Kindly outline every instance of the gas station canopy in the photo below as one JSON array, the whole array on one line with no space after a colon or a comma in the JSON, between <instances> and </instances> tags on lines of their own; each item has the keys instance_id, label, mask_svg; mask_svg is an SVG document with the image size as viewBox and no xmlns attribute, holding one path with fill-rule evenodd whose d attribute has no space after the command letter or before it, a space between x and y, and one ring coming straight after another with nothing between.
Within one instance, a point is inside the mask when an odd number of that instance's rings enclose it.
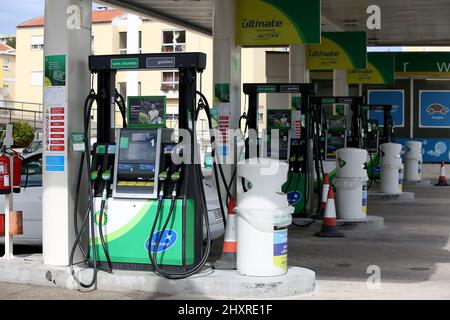
<instances>
[{"instance_id":1,"label":"gas station canopy","mask_svg":"<svg viewBox=\"0 0 450 320\"><path fill-rule=\"evenodd\" d=\"M343 0L339 1L327 0L322 0L322 30L327 31L350 31L367 30L368 46L446 46L450 41L450 26L448 0L431 0L427 1L419 0L401 1L379 0L376 4L381 8L382 29L370 31L366 27L366 21L369 15L365 12L369 6L375 3L367 0ZM102 0L101 3L126 10L137 14L188 28L192 30L211 35L213 27L213 10L214 0L125 0L121 1L115 0Z\"/></svg>"}]
</instances>

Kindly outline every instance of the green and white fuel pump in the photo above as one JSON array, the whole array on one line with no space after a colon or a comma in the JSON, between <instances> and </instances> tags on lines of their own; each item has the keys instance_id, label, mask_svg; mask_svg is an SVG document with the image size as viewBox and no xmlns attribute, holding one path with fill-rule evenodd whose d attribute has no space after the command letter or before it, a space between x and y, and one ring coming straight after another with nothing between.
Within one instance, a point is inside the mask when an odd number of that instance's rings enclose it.
<instances>
[{"instance_id":1,"label":"green and white fuel pump","mask_svg":"<svg viewBox=\"0 0 450 320\"><path fill-rule=\"evenodd\" d=\"M196 140L196 118L197 112L196 96L200 96L203 108L208 105L203 94L197 90L198 75L206 69L206 55L202 53L161 53L156 54L108 55L89 57L89 67L93 77L97 76L97 93L93 89L86 100L84 132L81 139L84 145L77 190L80 190L83 168L84 164L88 171L88 210L79 229L75 223L77 238L72 248L71 259L72 274L80 285L87 288L96 285L97 269L111 271L117 269L155 271L161 276L172 279L184 278L199 272L205 264L209 254L210 246L209 224L200 163L196 163L195 159L199 159ZM171 129L165 129L165 97L129 97L127 109L125 101L115 89L116 72L125 71L179 70L179 120L178 135ZM77 247L81 249L89 266L95 268L91 283L82 283L73 269L73 257ZM97 143L90 145L90 121L93 103L97 103ZM113 116L116 103L124 120L124 127L116 130ZM203 224L206 224L207 242L203 242ZM85 246L82 240L89 233L89 248ZM77 221L77 211L74 216Z\"/></svg>"}]
</instances>

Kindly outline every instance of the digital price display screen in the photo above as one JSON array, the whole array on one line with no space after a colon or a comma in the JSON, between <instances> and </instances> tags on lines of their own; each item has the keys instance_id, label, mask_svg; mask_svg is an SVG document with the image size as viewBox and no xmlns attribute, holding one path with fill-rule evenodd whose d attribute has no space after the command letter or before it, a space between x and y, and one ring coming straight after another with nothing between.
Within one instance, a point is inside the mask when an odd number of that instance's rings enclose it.
<instances>
[{"instance_id":1,"label":"digital price display screen","mask_svg":"<svg viewBox=\"0 0 450 320\"><path fill-rule=\"evenodd\" d=\"M120 138L120 148L118 166L118 174L120 179L131 180L142 180L146 181L150 180L154 180L156 168L157 148L157 141L158 137L157 130L146 130L137 132L135 131L122 130Z\"/></svg>"}]
</instances>

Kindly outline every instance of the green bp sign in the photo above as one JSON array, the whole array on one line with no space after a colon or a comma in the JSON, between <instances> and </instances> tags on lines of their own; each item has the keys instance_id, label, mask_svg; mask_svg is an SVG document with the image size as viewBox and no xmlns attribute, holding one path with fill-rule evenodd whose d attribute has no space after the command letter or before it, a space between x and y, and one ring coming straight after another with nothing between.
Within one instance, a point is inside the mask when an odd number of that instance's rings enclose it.
<instances>
[{"instance_id":1,"label":"green bp sign","mask_svg":"<svg viewBox=\"0 0 450 320\"><path fill-rule=\"evenodd\" d=\"M393 53L387 52L371 52L367 54L367 60L368 60L366 69L357 69L349 70L347 74L347 80L349 84L393 84L395 81L395 58Z\"/></svg>"},{"instance_id":2,"label":"green bp sign","mask_svg":"<svg viewBox=\"0 0 450 320\"><path fill-rule=\"evenodd\" d=\"M320 44L307 45L306 68L312 70L320 70L341 69L345 70L358 69L365 69L367 66L367 49L366 32L322 32L322 40Z\"/></svg>"},{"instance_id":3,"label":"green bp sign","mask_svg":"<svg viewBox=\"0 0 450 320\"><path fill-rule=\"evenodd\" d=\"M403 75L450 75L450 52L399 52L395 54L395 65L396 73Z\"/></svg>"},{"instance_id":4,"label":"green bp sign","mask_svg":"<svg viewBox=\"0 0 450 320\"><path fill-rule=\"evenodd\" d=\"M295 0L236 0L236 44L244 46L266 46L279 45L302 44L320 43L321 39L321 0L315 0L301 1Z\"/></svg>"}]
</instances>

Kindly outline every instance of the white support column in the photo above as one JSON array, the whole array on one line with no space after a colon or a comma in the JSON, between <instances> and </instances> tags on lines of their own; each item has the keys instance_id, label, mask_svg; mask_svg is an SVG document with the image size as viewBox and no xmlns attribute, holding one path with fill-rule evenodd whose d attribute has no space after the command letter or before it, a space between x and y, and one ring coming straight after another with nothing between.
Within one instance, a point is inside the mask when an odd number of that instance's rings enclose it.
<instances>
[{"instance_id":1,"label":"white support column","mask_svg":"<svg viewBox=\"0 0 450 320\"><path fill-rule=\"evenodd\" d=\"M135 54L139 53L139 30L140 18L133 14L127 14L127 54ZM127 71L127 87L126 91L128 96L138 96L138 71Z\"/></svg>"},{"instance_id":2,"label":"white support column","mask_svg":"<svg viewBox=\"0 0 450 320\"><path fill-rule=\"evenodd\" d=\"M411 78L410 81L410 139L413 139L414 137L414 96L414 78Z\"/></svg>"},{"instance_id":3,"label":"white support column","mask_svg":"<svg viewBox=\"0 0 450 320\"><path fill-rule=\"evenodd\" d=\"M79 167L80 153L72 152L70 146L70 133L75 132L83 132L83 110L84 100L90 90L90 73L88 67L88 58L90 54L91 38L91 24L92 0L46 0L45 7L45 57L54 56L65 56L65 65L50 68L58 68L59 72L49 72L55 77L60 80L65 78L64 83L52 84L52 87L44 87L44 143L43 166L43 252L44 264L64 266L69 264L70 251L75 240L73 221L73 216L76 180ZM55 129L56 124L46 122L46 117L52 117L52 113L58 113L58 122L64 122L62 127ZM57 136L59 140L64 140L64 144L55 149L52 134ZM85 209L86 204L80 196L80 212ZM59 58L51 58L52 64L56 61L64 61Z\"/></svg>"},{"instance_id":4,"label":"white support column","mask_svg":"<svg viewBox=\"0 0 450 320\"><path fill-rule=\"evenodd\" d=\"M306 69L306 49L305 45L290 45L289 62L289 67L290 83L309 83L310 79L309 70Z\"/></svg>"},{"instance_id":5,"label":"white support column","mask_svg":"<svg viewBox=\"0 0 450 320\"><path fill-rule=\"evenodd\" d=\"M349 94L349 89L347 81L347 71L345 70L333 70L333 96L348 96ZM347 111L347 124L349 128L351 126L351 122L352 112L348 106ZM333 114L337 113L336 112L336 107L334 104L333 109Z\"/></svg>"},{"instance_id":6,"label":"white support column","mask_svg":"<svg viewBox=\"0 0 450 320\"><path fill-rule=\"evenodd\" d=\"M226 117L229 116L229 129L237 129L241 112L241 47L237 46L235 40L235 27L236 23L235 10L235 0L215 0L214 9L213 57L207 57L213 60L214 65L213 74L213 81L214 85L229 84L229 102L222 102L214 106L218 109L219 117L223 117L222 123L225 123ZM231 179L235 165L225 165L224 169L228 183ZM232 193L235 194L235 182L232 187ZM231 150L227 150L232 155L236 153ZM218 156L222 156L219 149ZM227 195L223 190L222 195Z\"/></svg>"},{"instance_id":7,"label":"white support column","mask_svg":"<svg viewBox=\"0 0 450 320\"><path fill-rule=\"evenodd\" d=\"M336 96L348 96L349 92L349 90L347 80L347 71L345 70L334 70L333 73L333 95Z\"/></svg>"},{"instance_id":8,"label":"white support column","mask_svg":"<svg viewBox=\"0 0 450 320\"><path fill-rule=\"evenodd\" d=\"M7 173L9 176L10 194L5 194L4 205L4 214L5 218L4 223L5 223L4 230L5 236L4 251L4 255L2 258L6 260L11 260L15 258L13 252L13 237L10 233L10 215L13 210L13 201L14 195L13 191L14 179L14 163L13 156L9 155L9 172ZM3 141L3 145L7 148L9 148L14 144L13 133L13 124L7 124L6 129L5 137Z\"/></svg>"}]
</instances>

